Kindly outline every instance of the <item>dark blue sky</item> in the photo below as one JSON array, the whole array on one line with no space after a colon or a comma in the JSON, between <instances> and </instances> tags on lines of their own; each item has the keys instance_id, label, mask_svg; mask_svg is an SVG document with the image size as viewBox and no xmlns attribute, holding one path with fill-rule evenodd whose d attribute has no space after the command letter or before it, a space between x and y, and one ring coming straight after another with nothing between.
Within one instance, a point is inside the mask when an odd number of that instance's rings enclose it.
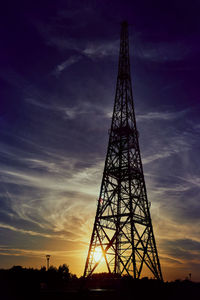
<instances>
[{"instance_id":1,"label":"dark blue sky","mask_svg":"<svg viewBox=\"0 0 200 300\"><path fill-rule=\"evenodd\" d=\"M45 264L45 254L52 254L51 262L55 265L67 263L73 273L82 274L94 219L108 139L108 134L114 100L118 61L120 22L127 19L129 26L131 69L137 124L140 134L140 145L153 223L162 267L165 279L185 278L191 272L193 280L200 280L200 166L199 161L200 139L199 100L200 42L199 1L60 1L9 1L1 5L0 16L0 213L0 267L10 267L14 264L38 267Z\"/></svg>"}]
</instances>

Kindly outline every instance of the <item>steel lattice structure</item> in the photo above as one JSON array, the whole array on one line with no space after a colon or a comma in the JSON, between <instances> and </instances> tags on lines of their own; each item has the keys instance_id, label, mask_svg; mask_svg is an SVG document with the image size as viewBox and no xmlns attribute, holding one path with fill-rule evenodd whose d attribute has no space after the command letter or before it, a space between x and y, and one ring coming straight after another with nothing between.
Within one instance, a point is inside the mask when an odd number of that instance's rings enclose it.
<instances>
[{"instance_id":1,"label":"steel lattice structure","mask_svg":"<svg viewBox=\"0 0 200 300\"><path fill-rule=\"evenodd\" d=\"M94 272L103 260L109 273L124 274L130 275L134 278L141 278L142 271L145 267L156 279L162 280L162 275L153 230L150 212L150 202L148 202L140 152L133 101L130 70L128 30L128 26L127 22L123 22L121 26L120 47L118 71L117 83L115 100L107 153L95 220L88 253L85 267L84 276L88 277Z\"/></svg>"}]
</instances>

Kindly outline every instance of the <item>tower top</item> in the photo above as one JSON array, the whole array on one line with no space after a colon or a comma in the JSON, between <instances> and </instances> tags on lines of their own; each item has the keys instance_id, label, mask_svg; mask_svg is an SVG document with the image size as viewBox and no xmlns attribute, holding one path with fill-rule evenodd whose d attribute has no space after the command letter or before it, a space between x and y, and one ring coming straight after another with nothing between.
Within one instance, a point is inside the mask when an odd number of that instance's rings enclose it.
<instances>
[{"instance_id":1,"label":"tower top","mask_svg":"<svg viewBox=\"0 0 200 300\"><path fill-rule=\"evenodd\" d=\"M120 44L119 56L118 71L118 80L124 81L124 80L128 81L127 80L131 81L130 77L130 67L129 48L128 27L128 23L127 21L123 21L121 24ZM129 84L131 90L131 82Z\"/></svg>"}]
</instances>

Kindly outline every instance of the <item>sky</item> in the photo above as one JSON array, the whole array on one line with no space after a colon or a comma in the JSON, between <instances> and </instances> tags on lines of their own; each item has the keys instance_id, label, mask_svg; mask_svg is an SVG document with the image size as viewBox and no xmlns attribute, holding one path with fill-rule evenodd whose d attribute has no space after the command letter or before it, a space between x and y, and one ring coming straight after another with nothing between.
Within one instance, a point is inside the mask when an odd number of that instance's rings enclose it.
<instances>
[{"instance_id":1,"label":"sky","mask_svg":"<svg viewBox=\"0 0 200 300\"><path fill-rule=\"evenodd\" d=\"M198 0L148 1L65 0L19 1L2 2L0 15L0 268L9 268L15 265L38 268L46 264L45 254L51 254L50 264L56 266L66 263L71 272L81 276L83 272L95 215L107 146L115 93L118 63L120 24L125 19L129 24L130 52L132 83L137 124L140 135L140 147L149 201L151 202L151 214L164 280L185 279L191 272L193 281L200 281L200 165L199 161L200 145L200 103L199 99L200 91L199 77L200 65L200 27L199 16L200 4Z\"/></svg>"}]
</instances>

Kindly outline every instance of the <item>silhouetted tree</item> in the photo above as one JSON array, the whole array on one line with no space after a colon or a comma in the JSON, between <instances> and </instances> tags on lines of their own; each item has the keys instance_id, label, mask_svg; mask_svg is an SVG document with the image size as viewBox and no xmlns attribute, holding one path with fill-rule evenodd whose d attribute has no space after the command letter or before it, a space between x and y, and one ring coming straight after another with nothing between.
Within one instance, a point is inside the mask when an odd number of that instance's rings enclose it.
<instances>
[{"instance_id":1,"label":"silhouetted tree","mask_svg":"<svg viewBox=\"0 0 200 300\"><path fill-rule=\"evenodd\" d=\"M61 274L63 279L69 279L70 277L69 267L65 264L61 265L60 265L58 269L58 272Z\"/></svg>"}]
</instances>

